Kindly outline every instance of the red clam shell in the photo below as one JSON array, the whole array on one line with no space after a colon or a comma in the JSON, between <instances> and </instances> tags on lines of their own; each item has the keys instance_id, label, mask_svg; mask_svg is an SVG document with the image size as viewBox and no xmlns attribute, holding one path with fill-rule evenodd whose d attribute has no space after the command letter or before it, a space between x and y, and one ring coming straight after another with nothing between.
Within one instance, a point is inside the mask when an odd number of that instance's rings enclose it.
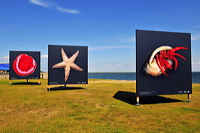
<instances>
[{"instance_id":1,"label":"red clam shell","mask_svg":"<svg viewBox=\"0 0 200 133\"><path fill-rule=\"evenodd\" d=\"M13 63L13 68L16 73L21 76L27 76L33 73L35 70L37 66L37 64L35 60L30 56L26 54L19 54L21 55L17 56Z\"/></svg>"}]
</instances>

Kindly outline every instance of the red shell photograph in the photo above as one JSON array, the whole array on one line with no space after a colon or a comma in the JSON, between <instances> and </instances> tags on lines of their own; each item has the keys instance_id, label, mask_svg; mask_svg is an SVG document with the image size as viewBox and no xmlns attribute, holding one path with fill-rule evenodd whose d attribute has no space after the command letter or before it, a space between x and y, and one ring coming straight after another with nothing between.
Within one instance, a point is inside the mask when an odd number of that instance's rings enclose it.
<instances>
[{"instance_id":1,"label":"red shell photograph","mask_svg":"<svg viewBox=\"0 0 200 133\"><path fill-rule=\"evenodd\" d=\"M17 56L13 63L13 69L18 75L23 76L27 76L33 73L35 70L37 66L37 64L35 60L30 56L26 54L19 54L21 55Z\"/></svg>"}]
</instances>

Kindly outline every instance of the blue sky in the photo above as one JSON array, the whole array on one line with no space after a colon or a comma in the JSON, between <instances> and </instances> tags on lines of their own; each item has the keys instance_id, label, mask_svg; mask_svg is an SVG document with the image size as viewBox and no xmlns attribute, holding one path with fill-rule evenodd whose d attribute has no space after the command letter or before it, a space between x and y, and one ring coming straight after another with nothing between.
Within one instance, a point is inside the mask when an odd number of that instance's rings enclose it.
<instances>
[{"instance_id":1,"label":"blue sky","mask_svg":"<svg viewBox=\"0 0 200 133\"><path fill-rule=\"evenodd\" d=\"M107 72L124 71L135 72L135 47L136 43L135 38L135 30L137 29L163 31L192 33L192 71L200 71L200 14L200 0L170 0L166 1L162 0L0 0L0 63L8 63L9 50L37 51L41 51L41 70L46 72L48 63L47 59L48 49L48 44L63 45L89 46L89 72Z\"/></svg>"}]
</instances>

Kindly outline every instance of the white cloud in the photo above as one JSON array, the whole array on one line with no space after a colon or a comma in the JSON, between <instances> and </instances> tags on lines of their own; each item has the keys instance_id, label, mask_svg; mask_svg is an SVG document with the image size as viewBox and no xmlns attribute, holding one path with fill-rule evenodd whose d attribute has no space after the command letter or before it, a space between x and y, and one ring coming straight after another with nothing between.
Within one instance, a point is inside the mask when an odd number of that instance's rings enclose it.
<instances>
[{"instance_id":1,"label":"white cloud","mask_svg":"<svg viewBox=\"0 0 200 133\"><path fill-rule=\"evenodd\" d=\"M109 68L113 69L120 68L124 67L124 65L120 63L117 63L113 64L107 64L105 65L108 69Z\"/></svg>"},{"instance_id":2,"label":"white cloud","mask_svg":"<svg viewBox=\"0 0 200 133\"><path fill-rule=\"evenodd\" d=\"M71 14L79 14L80 12L76 9L63 8L57 5L58 4L54 2L49 0L29 0L30 3L40 6L48 8L54 9L60 12L63 12Z\"/></svg>"},{"instance_id":3,"label":"white cloud","mask_svg":"<svg viewBox=\"0 0 200 133\"><path fill-rule=\"evenodd\" d=\"M57 10L61 12L64 12L72 14L79 14L80 12L76 9L69 9L58 7L57 6Z\"/></svg>"},{"instance_id":4,"label":"white cloud","mask_svg":"<svg viewBox=\"0 0 200 133\"><path fill-rule=\"evenodd\" d=\"M9 61L9 56L2 56L4 57L0 57L0 62L3 63L8 63Z\"/></svg>"},{"instance_id":5,"label":"white cloud","mask_svg":"<svg viewBox=\"0 0 200 133\"><path fill-rule=\"evenodd\" d=\"M134 48L132 46L126 45L120 45L118 46L106 46L94 47L90 47L89 50L104 50L117 49L123 49Z\"/></svg>"},{"instance_id":6,"label":"white cloud","mask_svg":"<svg viewBox=\"0 0 200 133\"><path fill-rule=\"evenodd\" d=\"M134 64L132 63L109 63L104 65L103 64L103 68L101 65L101 68L98 67L92 69L96 69L96 71L107 72L131 72L135 71Z\"/></svg>"},{"instance_id":7,"label":"white cloud","mask_svg":"<svg viewBox=\"0 0 200 133\"><path fill-rule=\"evenodd\" d=\"M42 0L29 0L30 3L41 6L46 7L50 6L49 5L48 2L46 2Z\"/></svg>"},{"instance_id":8,"label":"white cloud","mask_svg":"<svg viewBox=\"0 0 200 133\"><path fill-rule=\"evenodd\" d=\"M198 26L195 26L195 28L200 28L200 25L196 25Z\"/></svg>"},{"instance_id":9,"label":"white cloud","mask_svg":"<svg viewBox=\"0 0 200 133\"><path fill-rule=\"evenodd\" d=\"M200 61L192 61L192 65L200 65Z\"/></svg>"},{"instance_id":10,"label":"white cloud","mask_svg":"<svg viewBox=\"0 0 200 133\"><path fill-rule=\"evenodd\" d=\"M198 58L192 58L192 71L200 71L200 58L196 57Z\"/></svg>"},{"instance_id":11,"label":"white cloud","mask_svg":"<svg viewBox=\"0 0 200 133\"><path fill-rule=\"evenodd\" d=\"M41 58L46 59L48 58L48 55L42 55Z\"/></svg>"},{"instance_id":12,"label":"white cloud","mask_svg":"<svg viewBox=\"0 0 200 133\"><path fill-rule=\"evenodd\" d=\"M191 40L200 40L200 34L194 34L193 36L192 34Z\"/></svg>"},{"instance_id":13,"label":"white cloud","mask_svg":"<svg viewBox=\"0 0 200 133\"><path fill-rule=\"evenodd\" d=\"M0 57L1 60L8 60L9 58L9 56L2 56L4 57Z\"/></svg>"},{"instance_id":14,"label":"white cloud","mask_svg":"<svg viewBox=\"0 0 200 133\"><path fill-rule=\"evenodd\" d=\"M121 41L132 43L136 42L136 38L133 36L134 37L130 37L122 39Z\"/></svg>"}]
</instances>

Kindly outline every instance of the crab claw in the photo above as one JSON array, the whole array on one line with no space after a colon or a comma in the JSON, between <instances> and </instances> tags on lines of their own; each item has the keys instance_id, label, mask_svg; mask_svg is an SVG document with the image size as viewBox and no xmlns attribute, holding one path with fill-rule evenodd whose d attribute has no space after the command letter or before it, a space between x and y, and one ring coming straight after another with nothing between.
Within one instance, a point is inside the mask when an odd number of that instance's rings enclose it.
<instances>
[{"instance_id":1,"label":"crab claw","mask_svg":"<svg viewBox=\"0 0 200 133\"><path fill-rule=\"evenodd\" d=\"M158 55L158 53L161 51L174 49L172 47L168 46L162 46L160 47L159 47L153 51L150 57L145 69L143 70L145 70L147 74L149 74L153 76L160 76L162 74L166 74L164 75L168 76L165 71L166 71L166 69L164 65L163 67L163 63L168 64L165 62L160 60L163 60L159 58ZM169 67L168 65L167 67Z\"/></svg>"},{"instance_id":2,"label":"crab claw","mask_svg":"<svg viewBox=\"0 0 200 133\"><path fill-rule=\"evenodd\" d=\"M187 60L181 55L173 52L177 52L175 51L183 49L188 50L188 48L184 47L176 47L168 51L169 55L175 55L180 57L185 60Z\"/></svg>"},{"instance_id":3,"label":"crab claw","mask_svg":"<svg viewBox=\"0 0 200 133\"><path fill-rule=\"evenodd\" d=\"M145 68L146 73L151 75L154 76L158 76L162 74L169 76L166 72L168 69L172 69L173 67L172 63L173 64L174 62L174 70L176 70L178 66L178 60L174 57L176 56L180 57L185 60L186 60L186 58L179 54L175 53L177 51L182 49L187 50L189 49L185 47L177 47L173 48L169 46L162 46L160 47L159 47L153 51L149 59Z\"/></svg>"},{"instance_id":4,"label":"crab claw","mask_svg":"<svg viewBox=\"0 0 200 133\"><path fill-rule=\"evenodd\" d=\"M188 50L188 48L184 47L176 47L169 51L170 52L175 52L175 51L183 49Z\"/></svg>"},{"instance_id":5,"label":"crab claw","mask_svg":"<svg viewBox=\"0 0 200 133\"><path fill-rule=\"evenodd\" d=\"M150 64L157 53L164 50L169 50L174 49L172 47L168 46L162 46L154 50L150 57L149 61L149 65Z\"/></svg>"}]
</instances>

